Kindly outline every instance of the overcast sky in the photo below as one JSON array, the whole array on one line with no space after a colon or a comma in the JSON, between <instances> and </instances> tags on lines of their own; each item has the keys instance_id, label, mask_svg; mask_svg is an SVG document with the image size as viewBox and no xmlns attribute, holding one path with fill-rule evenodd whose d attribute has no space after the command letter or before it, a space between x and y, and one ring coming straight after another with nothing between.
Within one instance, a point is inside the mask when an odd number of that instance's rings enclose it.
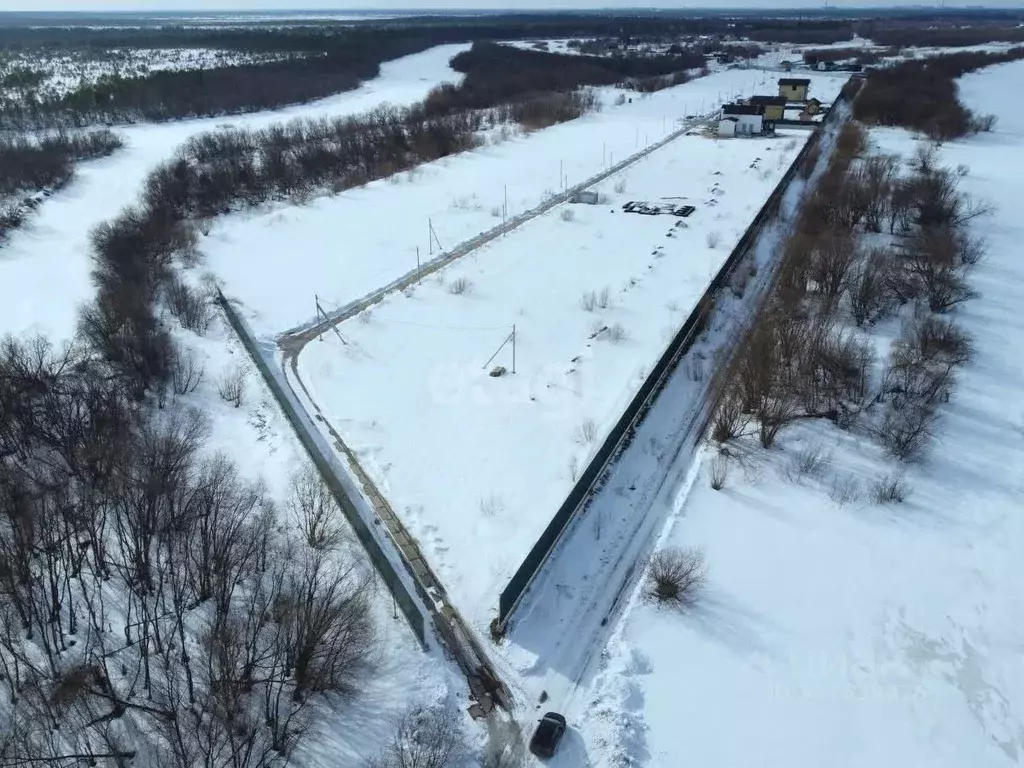
<instances>
[{"instance_id":1,"label":"overcast sky","mask_svg":"<svg viewBox=\"0 0 1024 768\"><path fill-rule=\"evenodd\" d=\"M529 9L644 8L721 8L754 7L768 11L772 8L822 8L824 0L673 0L294 0L161 0L0 0L0 11L153 11L228 10L235 11L281 9L323 10L368 9L379 10L437 8L466 9ZM887 7L917 5L937 7L940 0L830 0L829 5L834 8L853 7ZM946 0L945 7L985 6L1003 8L1024 8L1024 0Z\"/></svg>"}]
</instances>

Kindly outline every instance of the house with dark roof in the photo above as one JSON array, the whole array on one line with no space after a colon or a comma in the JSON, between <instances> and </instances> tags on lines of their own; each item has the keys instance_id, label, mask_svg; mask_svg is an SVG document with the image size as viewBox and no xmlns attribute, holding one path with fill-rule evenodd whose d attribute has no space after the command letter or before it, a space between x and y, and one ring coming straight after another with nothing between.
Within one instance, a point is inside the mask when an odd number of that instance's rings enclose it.
<instances>
[{"instance_id":1,"label":"house with dark roof","mask_svg":"<svg viewBox=\"0 0 1024 768\"><path fill-rule=\"evenodd\" d=\"M786 96L778 96L755 95L746 100L745 104L763 107L764 120L772 122L782 120L787 102Z\"/></svg>"},{"instance_id":2,"label":"house with dark roof","mask_svg":"<svg viewBox=\"0 0 1024 768\"><path fill-rule=\"evenodd\" d=\"M787 101L795 101L802 102L807 100L810 83L810 79L792 78L779 78L779 96L787 99Z\"/></svg>"},{"instance_id":3,"label":"house with dark roof","mask_svg":"<svg viewBox=\"0 0 1024 768\"><path fill-rule=\"evenodd\" d=\"M744 136L759 135L765 131L764 109L761 105L739 104L727 104L722 107L719 125L719 136L729 135ZM733 126L722 125L727 122L735 123Z\"/></svg>"}]
</instances>

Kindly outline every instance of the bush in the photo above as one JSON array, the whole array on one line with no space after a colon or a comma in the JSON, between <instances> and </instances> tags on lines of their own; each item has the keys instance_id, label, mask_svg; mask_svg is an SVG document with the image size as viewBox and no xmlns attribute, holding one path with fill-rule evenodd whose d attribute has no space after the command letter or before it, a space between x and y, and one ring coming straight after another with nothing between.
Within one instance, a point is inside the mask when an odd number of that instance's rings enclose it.
<instances>
[{"instance_id":1,"label":"bush","mask_svg":"<svg viewBox=\"0 0 1024 768\"><path fill-rule=\"evenodd\" d=\"M709 481L711 488L717 491L724 488L728 478L729 469L727 459L720 454L715 456L711 464L709 475Z\"/></svg>"},{"instance_id":2,"label":"bush","mask_svg":"<svg viewBox=\"0 0 1024 768\"><path fill-rule=\"evenodd\" d=\"M694 605L706 583L706 567L703 553L698 550L668 547L658 551L651 557L648 568L648 595L661 604L680 608Z\"/></svg>"},{"instance_id":3,"label":"bush","mask_svg":"<svg viewBox=\"0 0 1024 768\"><path fill-rule=\"evenodd\" d=\"M819 477L830 466L832 457L820 444L813 444L801 448L792 458L790 467L787 471L787 476L793 481L808 477Z\"/></svg>"},{"instance_id":4,"label":"bush","mask_svg":"<svg viewBox=\"0 0 1024 768\"><path fill-rule=\"evenodd\" d=\"M724 443L741 435L748 422L748 418L744 412L740 398L735 394L730 392L724 396L715 413L712 428L712 438L719 443Z\"/></svg>"},{"instance_id":5,"label":"bush","mask_svg":"<svg viewBox=\"0 0 1024 768\"><path fill-rule=\"evenodd\" d=\"M206 299L181 280L175 277L169 281L166 291L166 300L171 313L177 318L183 327L200 335L205 334L213 320L214 314L212 308Z\"/></svg>"},{"instance_id":6,"label":"bush","mask_svg":"<svg viewBox=\"0 0 1024 768\"><path fill-rule=\"evenodd\" d=\"M450 283L448 289L451 294L456 295L462 295L472 293L473 283L464 277L460 277Z\"/></svg>"},{"instance_id":7,"label":"bush","mask_svg":"<svg viewBox=\"0 0 1024 768\"><path fill-rule=\"evenodd\" d=\"M232 405L237 408L241 406L244 398L246 385L246 373L243 367L239 366L223 374L218 386L218 392L224 401Z\"/></svg>"},{"instance_id":8,"label":"bush","mask_svg":"<svg viewBox=\"0 0 1024 768\"><path fill-rule=\"evenodd\" d=\"M593 312L597 303L597 296L594 291L590 291L582 295L580 302L582 308L587 312Z\"/></svg>"},{"instance_id":9,"label":"bush","mask_svg":"<svg viewBox=\"0 0 1024 768\"><path fill-rule=\"evenodd\" d=\"M879 478L872 484L871 491L872 502L878 504L902 503L909 496L910 490L900 473L894 473Z\"/></svg>"},{"instance_id":10,"label":"bush","mask_svg":"<svg viewBox=\"0 0 1024 768\"><path fill-rule=\"evenodd\" d=\"M564 222L570 222L574 221L575 217L575 213L573 209L568 207L566 207L561 210L560 215L560 219Z\"/></svg>"},{"instance_id":11,"label":"bush","mask_svg":"<svg viewBox=\"0 0 1024 768\"><path fill-rule=\"evenodd\" d=\"M616 323L608 328L607 337L610 342L614 344L618 344L623 342L627 336L625 328L620 323Z\"/></svg>"},{"instance_id":12,"label":"bush","mask_svg":"<svg viewBox=\"0 0 1024 768\"><path fill-rule=\"evenodd\" d=\"M882 423L878 430L879 437L885 449L890 456L904 462L919 460L923 457L933 438L937 416L934 406L927 402L912 402L899 409L890 407L886 412Z\"/></svg>"},{"instance_id":13,"label":"bush","mask_svg":"<svg viewBox=\"0 0 1024 768\"><path fill-rule=\"evenodd\" d=\"M185 395L195 391L204 379L204 368L195 358L191 350L179 351L175 358L172 369L172 382L174 394Z\"/></svg>"},{"instance_id":14,"label":"bush","mask_svg":"<svg viewBox=\"0 0 1024 768\"><path fill-rule=\"evenodd\" d=\"M722 239L721 233L717 231L711 231L707 233L706 242L709 249L717 249L721 243Z\"/></svg>"},{"instance_id":15,"label":"bush","mask_svg":"<svg viewBox=\"0 0 1024 768\"><path fill-rule=\"evenodd\" d=\"M840 506L859 501L861 492L859 482L855 477L849 476L837 476L833 480L829 493L830 498Z\"/></svg>"}]
</instances>

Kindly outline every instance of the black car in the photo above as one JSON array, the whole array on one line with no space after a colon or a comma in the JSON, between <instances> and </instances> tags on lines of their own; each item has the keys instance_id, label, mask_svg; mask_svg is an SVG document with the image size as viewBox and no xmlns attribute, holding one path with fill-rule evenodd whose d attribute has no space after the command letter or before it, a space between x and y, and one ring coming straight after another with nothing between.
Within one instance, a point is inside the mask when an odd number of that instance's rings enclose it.
<instances>
[{"instance_id":1,"label":"black car","mask_svg":"<svg viewBox=\"0 0 1024 768\"><path fill-rule=\"evenodd\" d=\"M555 712L548 712L541 719L529 745L530 751L539 757L548 758L553 756L567 728L566 720L563 716Z\"/></svg>"}]
</instances>

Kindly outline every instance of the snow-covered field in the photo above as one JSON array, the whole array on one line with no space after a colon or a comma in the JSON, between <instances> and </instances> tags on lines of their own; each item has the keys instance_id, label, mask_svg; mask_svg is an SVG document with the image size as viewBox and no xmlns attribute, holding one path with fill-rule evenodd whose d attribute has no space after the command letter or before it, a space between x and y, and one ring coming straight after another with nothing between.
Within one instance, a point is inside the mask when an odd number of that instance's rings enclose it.
<instances>
[{"instance_id":1,"label":"snow-covered field","mask_svg":"<svg viewBox=\"0 0 1024 768\"><path fill-rule=\"evenodd\" d=\"M95 225L116 215L122 208L137 203L146 175L189 137L225 125L259 127L294 117L325 117L364 112L384 103L406 104L423 99L431 88L442 82L459 80L461 76L448 67L449 59L467 46L452 44L383 64L380 76L357 89L305 105L274 111L229 118L208 118L152 125L129 126L118 130L125 140L125 148L108 158L79 165L74 181L45 203L24 228L13 233L8 244L0 249L0 329L17 335L36 329L55 339L67 339L73 334L78 306L92 298L88 233Z\"/></svg>"},{"instance_id":2,"label":"snow-covered field","mask_svg":"<svg viewBox=\"0 0 1024 768\"><path fill-rule=\"evenodd\" d=\"M602 88L604 110L539 132L507 140L419 167L415 171L317 200L305 206L292 206L237 215L220 220L201 245L209 267L225 285L224 292L239 301L257 332L271 336L315 318L315 294L327 311L355 300L416 267L418 247L421 261L431 257L431 223L442 249L449 249L500 223L507 193L507 216L514 216L534 207L547 196L593 176L677 128L677 120L688 114L709 113L715 104L741 94L776 93L776 81L763 72L726 71L644 97L629 92L632 103L615 104L625 92ZM845 79L822 74L813 78L812 91L823 97L837 93Z\"/></svg>"},{"instance_id":3,"label":"snow-covered field","mask_svg":"<svg viewBox=\"0 0 1024 768\"><path fill-rule=\"evenodd\" d=\"M420 544L460 611L482 631L494 616L499 593L621 411L808 135L798 131L772 139L718 141L697 136L680 138L606 183L607 205L563 205L339 327L344 343L331 333L307 346L298 359L300 376L327 420L340 432ZM620 211L624 201L681 197L698 208L682 228L672 216L647 217ZM515 325L516 374L495 380L487 373L496 364L512 369L511 343L484 367ZM403 204L386 202L384 183L376 209L390 212L408 209ZM279 257L294 265L305 249L294 247ZM337 247L339 274L354 259ZM362 267L356 263L347 279L352 282ZM330 285L321 282L315 289L323 297Z\"/></svg>"},{"instance_id":4,"label":"snow-covered field","mask_svg":"<svg viewBox=\"0 0 1024 768\"><path fill-rule=\"evenodd\" d=\"M710 489L706 466L664 535L663 545L703 548L710 569L706 596L688 613L666 612L634 595L594 675L568 715L581 730L591 765L679 765L681 760L707 766L1015 766L1024 758L1024 672L1020 666L1022 597L1019 574L1024 548L1024 349L1019 300L1024 274L1018 254L1024 230L1013 204L1024 192L1024 109L1004 98L1024 80L1024 63L1014 63L967 76L960 82L965 103L979 112L1000 115L995 133L944 144L940 156L946 166L969 165L961 188L996 205L995 216L975 224L989 244L989 256L970 277L980 296L956 311L957 321L975 337L976 359L963 368L952 402L942 408L938 440L928 460L905 473L913 493L904 504L888 507L853 501L842 506L831 498L828 477L796 483L784 476L797 446L821 440L833 458L826 474L854 478L862 487L893 468L874 445L817 423L795 428L775 451L754 453L744 470L734 468L724 491ZM882 151L911 154L918 143L899 131L872 131L871 138Z\"/></svg>"}]
</instances>

